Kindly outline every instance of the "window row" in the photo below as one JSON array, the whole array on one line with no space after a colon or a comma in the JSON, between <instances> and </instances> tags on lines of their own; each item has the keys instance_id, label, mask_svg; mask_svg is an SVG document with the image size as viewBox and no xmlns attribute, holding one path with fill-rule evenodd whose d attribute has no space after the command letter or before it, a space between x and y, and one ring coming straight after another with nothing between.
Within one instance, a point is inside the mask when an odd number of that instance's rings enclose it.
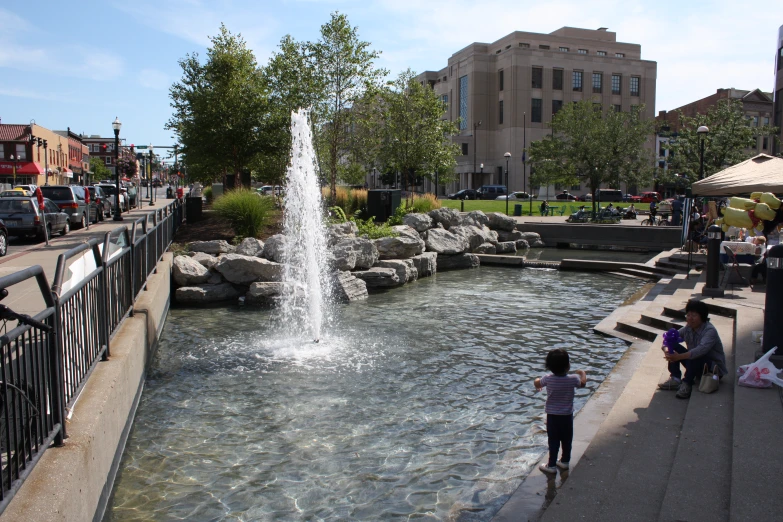
<instances>
[{"instance_id":1,"label":"window row","mask_svg":"<svg viewBox=\"0 0 783 522\"><path fill-rule=\"evenodd\" d=\"M0 158L4 158L10 160L10 156L13 155L16 160L27 160L26 149L24 144L15 144L14 148L9 147L8 152L8 157L6 158L6 152L4 144L0 144Z\"/></svg>"},{"instance_id":2,"label":"window row","mask_svg":"<svg viewBox=\"0 0 783 522\"><path fill-rule=\"evenodd\" d=\"M543 67L532 67L531 87L535 89L539 89L543 88ZM563 90L563 69L552 69L552 90ZM583 87L584 73L581 71L572 71L572 90L578 92L583 92ZM592 93L603 93L603 73L595 71L592 75ZM629 84L630 96L640 96L640 77L636 76L631 76ZM621 75L617 74L611 74L611 93L617 95L621 94Z\"/></svg>"}]
</instances>

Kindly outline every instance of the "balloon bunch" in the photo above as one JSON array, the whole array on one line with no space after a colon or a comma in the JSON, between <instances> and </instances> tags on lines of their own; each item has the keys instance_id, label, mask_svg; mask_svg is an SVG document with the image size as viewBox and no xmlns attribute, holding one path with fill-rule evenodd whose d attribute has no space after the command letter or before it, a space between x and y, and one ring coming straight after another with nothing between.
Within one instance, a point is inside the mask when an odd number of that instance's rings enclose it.
<instances>
[{"instance_id":1,"label":"balloon bunch","mask_svg":"<svg viewBox=\"0 0 783 522\"><path fill-rule=\"evenodd\" d=\"M751 194L750 198L730 197L730 205L723 210L723 217L716 220L715 224L720 226L725 233L730 226L747 229L751 236L767 232L783 221L783 204L774 194L756 192Z\"/></svg>"}]
</instances>

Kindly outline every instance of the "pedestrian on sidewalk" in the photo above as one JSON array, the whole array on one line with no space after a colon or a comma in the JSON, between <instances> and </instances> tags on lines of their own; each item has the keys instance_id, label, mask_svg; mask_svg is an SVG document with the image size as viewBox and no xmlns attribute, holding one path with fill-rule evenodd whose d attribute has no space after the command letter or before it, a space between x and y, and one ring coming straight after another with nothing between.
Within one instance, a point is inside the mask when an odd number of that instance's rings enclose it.
<instances>
[{"instance_id":1,"label":"pedestrian on sidewalk","mask_svg":"<svg viewBox=\"0 0 783 522\"><path fill-rule=\"evenodd\" d=\"M575 388L586 387L586 373L582 370L576 370L573 374L568 375L570 364L568 352L564 349L552 349L546 356L546 368L553 373L534 380L534 386L538 392L546 386L547 396L545 411L547 415L547 429L549 452L549 458L547 463L541 463L538 468L545 473L556 473L557 469L565 470L569 469L573 435L573 407ZM556 460L562 445L562 455L560 461Z\"/></svg>"},{"instance_id":2,"label":"pedestrian on sidewalk","mask_svg":"<svg viewBox=\"0 0 783 522\"><path fill-rule=\"evenodd\" d=\"M686 347L678 346L674 348L675 353L668 353L662 345L670 374L670 378L658 387L663 390L677 390L676 397L686 399L690 397L694 381L700 379L706 363L710 371L717 370L720 378L728 373L723 345L716 328L709 322L707 305L703 301L691 300L686 303L686 325L679 330L680 335L685 341ZM680 365L685 366L685 374L683 378Z\"/></svg>"}]
</instances>

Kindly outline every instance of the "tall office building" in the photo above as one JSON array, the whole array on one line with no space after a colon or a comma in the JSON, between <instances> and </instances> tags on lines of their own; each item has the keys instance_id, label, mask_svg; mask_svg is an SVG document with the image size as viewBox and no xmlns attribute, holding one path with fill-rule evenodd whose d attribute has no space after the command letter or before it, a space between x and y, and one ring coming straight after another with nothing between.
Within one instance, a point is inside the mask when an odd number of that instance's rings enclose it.
<instances>
[{"instance_id":1,"label":"tall office building","mask_svg":"<svg viewBox=\"0 0 783 522\"><path fill-rule=\"evenodd\" d=\"M641 45L616 41L616 33L600 28L596 30L564 27L549 34L514 32L492 43L473 43L450 57L447 66L437 71L426 71L416 78L423 84L429 84L441 98L447 107L445 117L459 123L460 133L452 139L461 146L462 154L458 159L459 180L447 187L448 192L460 188L476 188L484 184L505 184L506 152L510 153L508 186L510 191L529 189L530 165L523 169L523 148L551 132L549 124L553 116L564 104L586 99L601 104L605 111L611 109L629 111L644 104L644 117L654 118L657 62L641 59ZM587 192L583 186L581 192L572 187L574 193Z\"/></svg>"},{"instance_id":2,"label":"tall office building","mask_svg":"<svg viewBox=\"0 0 783 522\"><path fill-rule=\"evenodd\" d=\"M774 96L773 105L773 125L778 128L778 140L773 140L773 155L780 153L783 149L783 120L783 24L779 29L777 40L777 49L775 62L776 63Z\"/></svg>"}]
</instances>

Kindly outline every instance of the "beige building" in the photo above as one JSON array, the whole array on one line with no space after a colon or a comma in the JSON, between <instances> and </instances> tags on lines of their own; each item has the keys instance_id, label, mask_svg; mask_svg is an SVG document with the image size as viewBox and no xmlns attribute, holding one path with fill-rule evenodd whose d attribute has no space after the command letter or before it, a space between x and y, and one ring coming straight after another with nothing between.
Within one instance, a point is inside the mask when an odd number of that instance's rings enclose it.
<instances>
[{"instance_id":1,"label":"beige building","mask_svg":"<svg viewBox=\"0 0 783 522\"><path fill-rule=\"evenodd\" d=\"M564 27L549 34L514 32L493 43L474 43L450 56L447 66L438 71L427 71L416 77L419 81L430 85L446 104L446 118L459 122L460 134L453 138L463 150L456 169L460 180L447 186L446 191L451 192L463 188L477 188L484 184L505 184L506 152L510 153L508 186L510 191L529 189L530 165L523 165L523 151L530 142L539 140L550 131L551 118L564 104L588 99L601 104L605 111L611 108L627 111L645 104L644 116L654 118L657 63L641 59L641 45L616 41L616 33L601 28L595 30ZM584 184L581 188L569 187L575 195L589 191ZM425 185L424 190L434 191L434 187Z\"/></svg>"},{"instance_id":2,"label":"beige building","mask_svg":"<svg viewBox=\"0 0 783 522\"><path fill-rule=\"evenodd\" d=\"M775 62L776 66L774 93L774 108L773 125L778 128L777 140L773 140L772 149L772 154L779 154L783 149L783 112L783 25L779 29L777 40L777 49Z\"/></svg>"}]
</instances>

